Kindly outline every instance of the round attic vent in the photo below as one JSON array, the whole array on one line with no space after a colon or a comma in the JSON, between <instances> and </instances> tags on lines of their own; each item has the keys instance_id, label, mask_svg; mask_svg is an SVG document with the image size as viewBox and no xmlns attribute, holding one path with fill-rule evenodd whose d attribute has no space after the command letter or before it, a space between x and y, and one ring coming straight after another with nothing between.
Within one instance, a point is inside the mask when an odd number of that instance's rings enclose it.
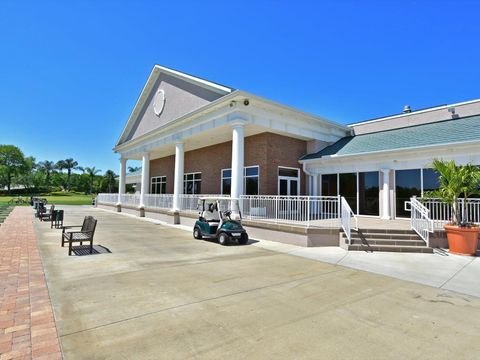
<instances>
[{"instance_id":1,"label":"round attic vent","mask_svg":"<svg viewBox=\"0 0 480 360\"><path fill-rule=\"evenodd\" d=\"M159 89L156 94L154 100L153 106L155 114L158 116L160 116L164 108L165 102L165 95L164 90L160 89Z\"/></svg>"}]
</instances>

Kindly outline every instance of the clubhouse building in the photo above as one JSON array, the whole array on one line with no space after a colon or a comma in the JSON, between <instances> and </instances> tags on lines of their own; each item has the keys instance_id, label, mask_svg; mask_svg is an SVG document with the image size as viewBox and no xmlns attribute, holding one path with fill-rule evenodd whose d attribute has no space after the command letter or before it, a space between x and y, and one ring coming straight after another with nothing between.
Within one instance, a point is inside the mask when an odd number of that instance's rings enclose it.
<instances>
[{"instance_id":1,"label":"clubhouse building","mask_svg":"<svg viewBox=\"0 0 480 360\"><path fill-rule=\"evenodd\" d=\"M343 125L264 98L164 67L155 65L113 150L120 155L120 191L115 199L106 196L100 200L115 205L119 211L130 211L141 216L148 216L148 207L160 207L152 204L152 194L170 196L169 211L182 211L182 199L203 194L215 194L241 198L256 199L279 196L343 197L354 215L386 219L411 217L404 204L413 196L421 197L423 192L437 187L437 176L429 167L433 158L452 159L461 164L480 164L480 100L476 100L412 111L407 105L400 114L347 125ZM138 183L134 207L124 203L129 201L124 189L126 182ZM127 177L127 160L142 160L142 172ZM259 216L268 211L255 207Z\"/></svg>"}]
</instances>

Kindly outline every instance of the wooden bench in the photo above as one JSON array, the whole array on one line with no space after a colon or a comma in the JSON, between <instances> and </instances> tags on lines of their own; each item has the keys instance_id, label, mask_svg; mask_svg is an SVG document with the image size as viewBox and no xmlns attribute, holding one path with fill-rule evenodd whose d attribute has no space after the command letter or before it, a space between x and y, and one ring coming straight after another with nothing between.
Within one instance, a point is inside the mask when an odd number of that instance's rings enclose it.
<instances>
[{"instance_id":1,"label":"wooden bench","mask_svg":"<svg viewBox=\"0 0 480 360\"><path fill-rule=\"evenodd\" d=\"M93 251L93 239L97 222L98 221L91 216L85 216L84 220L82 225L74 226L62 226L62 248L67 241L69 245L69 257L72 252L72 244L79 242L81 246L85 242L90 242L90 255ZM67 229L71 229L73 228L81 228L80 231L66 231Z\"/></svg>"},{"instance_id":2,"label":"wooden bench","mask_svg":"<svg viewBox=\"0 0 480 360\"><path fill-rule=\"evenodd\" d=\"M38 216L41 222L42 221L50 221L54 212L55 207L56 206L52 204L50 207L49 211L41 212L40 212Z\"/></svg>"}]
</instances>

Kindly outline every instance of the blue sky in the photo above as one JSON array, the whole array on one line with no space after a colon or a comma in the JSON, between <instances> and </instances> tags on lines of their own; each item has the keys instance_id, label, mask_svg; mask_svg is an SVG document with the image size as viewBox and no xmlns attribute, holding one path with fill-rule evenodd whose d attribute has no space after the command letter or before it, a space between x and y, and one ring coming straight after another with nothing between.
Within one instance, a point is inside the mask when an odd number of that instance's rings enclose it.
<instances>
[{"instance_id":1,"label":"blue sky","mask_svg":"<svg viewBox=\"0 0 480 360\"><path fill-rule=\"evenodd\" d=\"M157 63L278 101L344 123L348 123L400 112L406 103L413 109L480 98L480 29L477 25L480 3L472 1L190 1L44 1L0 0L0 143L14 144L38 160L57 160L72 157L83 166L95 166L101 170L118 169L118 157L112 149L154 64Z\"/></svg>"}]
</instances>

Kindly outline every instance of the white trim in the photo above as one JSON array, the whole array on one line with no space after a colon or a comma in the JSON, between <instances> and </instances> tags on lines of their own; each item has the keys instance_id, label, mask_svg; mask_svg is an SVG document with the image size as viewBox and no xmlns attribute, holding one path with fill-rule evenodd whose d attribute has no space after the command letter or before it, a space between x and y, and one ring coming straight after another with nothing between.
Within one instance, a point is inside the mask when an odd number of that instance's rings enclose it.
<instances>
[{"instance_id":1,"label":"white trim","mask_svg":"<svg viewBox=\"0 0 480 360\"><path fill-rule=\"evenodd\" d=\"M460 106L480 102L480 99L473 100L457 103L447 105L443 105L426 109L399 114L380 118L376 119L363 121L346 125L349 127L353 127L361 125L374 123L392 119L405 117L418 114L445 109L452 107Z\"/></svg>"},{"instance_id":2,"label":"white trim","mask_svg":"<svg viewBox=\"0 0 480 360\"><path fill-rule=\"evenodd\" d=\"M169 74L175 77L183 79L196 84L201 84L205 87L209 87L221 92L231 93L235 89L228 87L224 86L213 82L190 75L183 72L179 71L163 66L156 64L153 68L160 70L165 73Z\"/></svg>"}]
</instances>

